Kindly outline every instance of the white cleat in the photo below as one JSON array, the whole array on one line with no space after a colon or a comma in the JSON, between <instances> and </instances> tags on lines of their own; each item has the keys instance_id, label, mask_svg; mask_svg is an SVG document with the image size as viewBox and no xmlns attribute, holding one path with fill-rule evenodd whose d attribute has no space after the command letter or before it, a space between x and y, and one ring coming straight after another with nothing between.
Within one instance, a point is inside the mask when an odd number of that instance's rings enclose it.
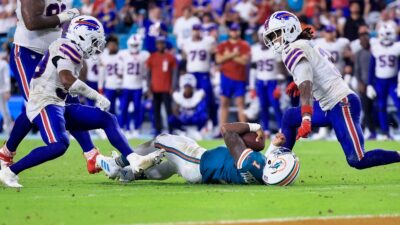
<instances>
[{"instance_id":1,"label":"white cleat","mask_svg":"<svg viewBox=\"0 0 400 225\"><path fill-rule=\"evenodd\" d=\"M114 158L113 157L109 157L102 155L98 155L96 159L96 163L98 167L102 167L101 168L110 179L114 179L118 176L121 169L121 167L117 165Z\"/></svg>"},{"instance_id":2,"label":"white cleat","mask_svg":"<svg viewBox=\"0 0 400 225\"><path fill-rule=\"evenodd\" d=\"M20 188L24 187L22 185L18 183L19 178L16 174L11 171L9 167L6 168L1 170L0 171L0 182L4 184L5 186L13 188Z\"/></svg>"},{"instance_id":3,"label":"white cleat","mask_svg":"<svg viewBox=\"0 0 400 225\"><path fill-rule=\"evenodd\" d=\"M153 152L147 155L143 156L133 153L127 156L127 159L129 162L133 172L136 173L140 173L151 167L160 163L161 163L162 159L165 155L165 151L166 150L162 149Z\"/></svg>"}]
</instances>

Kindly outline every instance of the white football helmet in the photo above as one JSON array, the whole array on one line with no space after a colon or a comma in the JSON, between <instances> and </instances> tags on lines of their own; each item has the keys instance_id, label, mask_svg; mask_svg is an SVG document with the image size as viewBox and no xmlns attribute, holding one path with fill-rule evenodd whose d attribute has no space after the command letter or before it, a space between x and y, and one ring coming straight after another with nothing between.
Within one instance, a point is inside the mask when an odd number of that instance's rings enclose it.
<instances>
[{"instance_id":1,"label":"white football helmet","mask_svg":"<svg viewBox=\"0 0 400 225\"><path fill-rule=\"evenodd\" d=\"M292 152L288 149L282 148L278 148L280 149L274 151L267 156L267 163L263 170L263 180L265 184L269 185L273 185L286 186L294 183L299 173L300 169L300 165L298 157Z\"/></svg>"},{"instance_id":2,"label":"white football helmet","mask_svg":"<svg viewBox=\"0 0 400 225\"><path fill-rule=\"evenodd\" d=\"M142 39L141 35L137 34L132 34L129 38L127 42L128 49L132 52L134 53L138 53L141 50L142 46Z\"/></svg>"},{"instance_id":3,"label":"white football helmet","mask_svg":"<svg viewBox=\"0 0 400 225\"><path fill-rule=\"evenodd\" d=\"M389 45L396 41L397 37L396 30L396 28L390 25L384 24L379 28L378 33L378 37L381 43L382 43L385 45Z\"/></svg>"},{"instance_id":4,"label":"white football helmet","mask_svg":"<svg viewBox=\"0 0 400 225\"><path fill-rule=\"evenodd\" d=\"M83 52L83 56L85 59L89 58L95 54L101 53L104 49L105 43L106 43L103 25L95 18L91 16L78 16L71 20L66 37L74 42L81 48Z\"/></svg>"},{"instance_id":5,"label":"white football helmet","mask_svg":"<svg viewBox=\"0 0 400 225\"><path fill-rule=\"evenodd\" d=\"M182 90L186 85L189 85L193 87L194 88L196 88L197 82L197 80L195 76L191 74L185 74L181 76L179 80L179 86Z\"/></svg>"},{"instance_id":6,"label":"white football helmet","mask_svg":"<svg viewBox=\"0 0 400 225\"><path fill-rule=\"evenodd\" d=\"M293 14L287 11L277 11L268 18L264 24L264 28L263 39L265 44L268 48L272 48L276 53L281 53L284 46L285 45L292 42L296 40L296 38L300 35L302 31L300 22L298 18Z\"/></svg>"}]
</instances>

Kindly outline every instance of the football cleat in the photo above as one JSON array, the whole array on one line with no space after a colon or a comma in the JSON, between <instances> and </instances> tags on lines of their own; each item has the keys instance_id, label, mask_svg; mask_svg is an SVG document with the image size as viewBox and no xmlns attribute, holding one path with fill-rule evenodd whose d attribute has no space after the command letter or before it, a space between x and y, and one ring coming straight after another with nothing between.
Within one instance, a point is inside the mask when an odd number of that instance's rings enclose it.
<instances>
[{"instance_id":1,"label":"football cleat","mask_svg":"<svg viewBox=\"0 0 400 225\"><path fill-rule=\"evenodd\" d=\"M136 173L140 173L149 168L160 163L161 163L162 159L165 155L165 151L166 150L162 149L153 152L147 155L143 156L133 153L127 156L127 159L129 162L133 172Z\"/></svg>"},{"instance_id":2,"label":"football cleat","mask_svg":"<svg viewBox=\"0 0 400 225\"><path fill-rule=\"evenodd\" d=\"M7 149L6 145L2 145L4 146L0 149L0 169L3 169L12 165L13 163L13 158L15 154L15 152L12 152Z\"/></svg>"},{"instance_id":3,"label":"football cleat","mask_svg":"<svg viewBox=\"0 0 400 225\"><path fill-rule=\"evenodd\" d=\"M0 171L0 182L4 184L5 186L13 188L20 188L24 187L22 185L18 183L19 178L16 174L11 171L9 167L6 168L1 170Z\"/></svg>"},{"instance_id":4,"label":"football cleat","mask_svg":"<svg viewBox=\"0 0 400 225\"><path fill-rule=\"evenodd\" d=\"M130 166L129 166L122 168L120 171L118 177L119 175L119 181L124 183L131 182L135 180L135 176Z\"/></svg>"},{"instance_id":5,"label":"football cleat","mask_svg":"<svg viewBox=\"0 0 400 225\"><path fill-rule=\"evenodd\" d=\"M93 174L97 173L101 171L101 167L98 167L96 164L96 159L99 154L100 156L100 153L98 149L96 148L94 148L88 152L85 152L84 155L87 160L87 169L89 173L89 174Z\"/></svg>"},{"instance_id":6,"label":"football cleat","mask_svg":"<svg viewBox=\"0 0 400 225\"><path fill-rule=\"evenodd\" d=\"M117 178L121 169L121 167L117 165L114 158L105 156L103 155L98 155L96 159L96 163L105 173L109 178L109 179L113 179Z\"/></svg>"}]
</instances>

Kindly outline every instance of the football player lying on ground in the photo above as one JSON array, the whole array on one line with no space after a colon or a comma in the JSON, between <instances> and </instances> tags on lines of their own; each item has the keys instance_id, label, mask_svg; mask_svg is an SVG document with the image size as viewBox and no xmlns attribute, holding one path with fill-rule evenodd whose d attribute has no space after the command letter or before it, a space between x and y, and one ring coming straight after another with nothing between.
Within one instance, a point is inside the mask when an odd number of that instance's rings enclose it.
<instances>
[{"instance_id":1,"label":"football player lying on ground","mask_svg":"<svg viewBox=\"0 0 400 225\"><path fill-rule=\"evenodd\" d=\"M282 146L292 150L296 140L300 138L306 138L311 132L311 126L318 127L331 125L335 131L338 140L342 147L349 165L354 168L361 169L398 162L400 162L400 152L377 149L366 152L364 150L364 138L360 122L361 107L359 98L348 86L342 78L342 76L332 63L329 53L308 41L313 37L309 28L302 31L298 18L290 12L284 11L278 11L271 15L269 19L265 22L264 41L266 45L282 55L282 60L290 73L293 77L294 83L290 85L293 92L299 92L301 101L301 107L292 108L287 110L284 114L282 121L282 132L286 138L286 143ZM314 98L318 101L319 105L312 102Z\"/></svg>"},{"instance_id":2,"label":"football player lying on ground","mask_svg":"<svg viewBox=\"0 0 400 225\"><path fill-rule=\"evenodd\" d=\"M238 123L224 124L221 129L226 146L220 146L216 148L208 150L200 146L193 140L185 137L167 134L162 134L158 136L153 140L139 146L134 150L139 154L145 155L160 149L164 149L168 160L146 170L142 173L132 173L129 167L129 162L123 157L116 157L112 158L101 155L97 156L97 163L112 180L119 175L121 181L131 181L140 179L157 180L165 180L175 174L182 176L187 182L192 183L253 184L267 184L288 185L293 183L299 171L299 162L295 155L279 147L285 142L285 137L279 133L266 153L267 157L261 153L248 148L240 135L250 132L257 132L257 138L260 142L264 132L259 124ZM287 163L285 164L280 162L283 160Z\"/></svg>"},{"instance_id":3,"label":"football player lying on ground","mask_svg":"<svg viewBox=\"0 0 400 225\"><path fill-rule=\"evenodd\" d=\"M43 140L47 145L32 150L28 155L9 167L3 168L0 172L0 182L9 187L23 187L18 182L18 174L25 170L61 156L65 153L69 145L69 138L66 130L81 130L104 129L111 144L125 156L136 172L144 170L153 165L162 157L163 151L161 150L145 156L141 156L133 152L126 139L123 135L114 115L102 110L110 107L110 102L96 91L77 78L82 67L82 58L86 59L103 50L105 41L103 25L95 18L90 16L79 16L71 21L66 38L59 38L50 45L49 49L38 66L30 86L30 93L26 109L26 114L30 121L38 126ZM65 100L68 94L84 96L95 101L98 108L76 104L65 105Z\"/></svg>"}]
</instances>

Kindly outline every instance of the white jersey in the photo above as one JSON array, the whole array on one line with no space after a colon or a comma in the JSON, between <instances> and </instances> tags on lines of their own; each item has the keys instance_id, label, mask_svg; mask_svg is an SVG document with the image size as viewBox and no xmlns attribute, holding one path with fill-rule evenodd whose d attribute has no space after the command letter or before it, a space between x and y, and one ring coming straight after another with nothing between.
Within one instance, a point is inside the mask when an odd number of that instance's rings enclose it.
<instances>
[{"instance_id":1,"label":"white jersey","mask_svg":"<svg viewBox=\"0 0 400 225\"><path fill-rule=\"evenodd\" d=\"M185 53L187 57L186 69L189 73L198 72L210 72L211 64L211 57L212 51L215 47L215 42L214 38L209 36L203 38L199 41L194 41L190 39L184 42L182 49Z\"/></svg>"},{"instance_id":2,"label":"white jersey","mask_svg":"<svg viewBox=\"0 0 400 225\"><path fill-rule=\"evenodd\" d=\"M68 92L62 84L58 75L58 72L62 70L70 70L74 76L78 78L79 73L82 68L82 57L83 53L80 48L68 39L63 38L59 38L50 45L49 49L35 69L35 73L30 83L30 91L26 111L28 118L32 121L40 113L42 109L48 105L54 105L65 106L65 100L68 94Z\"/></svg>"},{"instance_id":3,"label":"white jersey","mask_svg":"<svg viewBox=\"0 0 400 225\"><path fill-rule=\"evenodd\" d=\"M391 78L397 76L398 72L398 60L400 56L400 42L397 42L389 46L384 46L379 42L374 45L371 45L371 51L372 55L375 59L375 76L378 78L382 79L386 79Z\"/></svg>"},{"instance_id":4,"label":"white jersey","mask_svg":"<svg viewBox=\"0 0 400 225\"><path fill-rule=\"evenodd\" d=\"M100 66L100 62L97 60L93 59L93 57L89 57L91 58L85 60L87 67L87 81L94 82L98 82L99 80Z\"/></svg>"},{"instance_id":5,"label":"white jersey","mask_svg":"<svg viewBox=\"0 0 400 225\"><path fill-rule=\"evenodd\" d=\"M278 62L282 62L279 56L275 54L273 50L264 48L259 42L251 47L251 63L256 66L255 74L255 78L258 80L268 81L269 80L277 80L279 72L278 67Z\"/></svg>"},{"instance_id":6,"label":"white jersey","mask_svg":"<svg viewBox=\"0 0 400 225\"><path fill-rule=\"evenodd\" d=\"M315 44L322 48L323 49L329 52L332 57L332 61L342 74L344 71L345 64L344 57L344 52L350 45L350 41L346 38L338 38L333 42L329 42L324 38L319 38L315 40Z\"/></svg>"},{"instance_id":7,"label":"white jersey","mask_svg":"<svg viewBox=\"0 0 400 225\"><path fill-rule=\"evenodd\" d=\"M307 60L310 64L312 68L313 96L319 103L323 111L331 110L335 105L348 95L353 93L343 79L341 74L330 60L331 57L329 53L320 47L311 44L311 42L306 40L299 40L286 45L282 53L282 60L286 67L293 77L294 82L299 86L301 81L300 81L297 76L293 71L302 58L303 59Z\"/></svg>"},{"instance_id":8,"label":"white jersey","mask_svg":"<svg viewBox=\"0 0 400 225\"><path fill-rule=\"evenodd\" d=\"M150 53L146 51L140 51L139 53L135 54L128 50L123 50L121 53L123 61L123 67L122 88L132 90L138 89L142 89L143 82L146 77L146 62L150 55Z\"/></svg>"},{"instance_id":9,"label":"white jersey","mask_svg":"<svg viewBox=\"0 0 400 225\"><path fill-rule=\"evenodd\" d=\"M104 88L113 90L120 89L121 87L122 81L123 67L121 51L117 51L119 52L115 54L110 54L106 50L101 56L100 58L102 71L101 72L101 76L99 80L99 89L100 89Z\"/></svg>"},{"instance_id":10,"label":"white jersey","mask_svg":"<svg viewBox=\"0 0 400 225\"><path fill-rule=\"evenodd\" d=\"M18 21L16 31L14 37L14 44L25 47L31 50L39 53L44 54L49 47L50 44L58 38L60 38L62 33L62 26L56 26L58 27L31 31L26 28L22 15L21 10L21 1L17 0L17 6L16 13ZM44 0L45 4L45 7L43 11L43 16L51 16L59 14L67 9L71 8L72 4L72 0Z\"/></svg>"}]
</instances>

